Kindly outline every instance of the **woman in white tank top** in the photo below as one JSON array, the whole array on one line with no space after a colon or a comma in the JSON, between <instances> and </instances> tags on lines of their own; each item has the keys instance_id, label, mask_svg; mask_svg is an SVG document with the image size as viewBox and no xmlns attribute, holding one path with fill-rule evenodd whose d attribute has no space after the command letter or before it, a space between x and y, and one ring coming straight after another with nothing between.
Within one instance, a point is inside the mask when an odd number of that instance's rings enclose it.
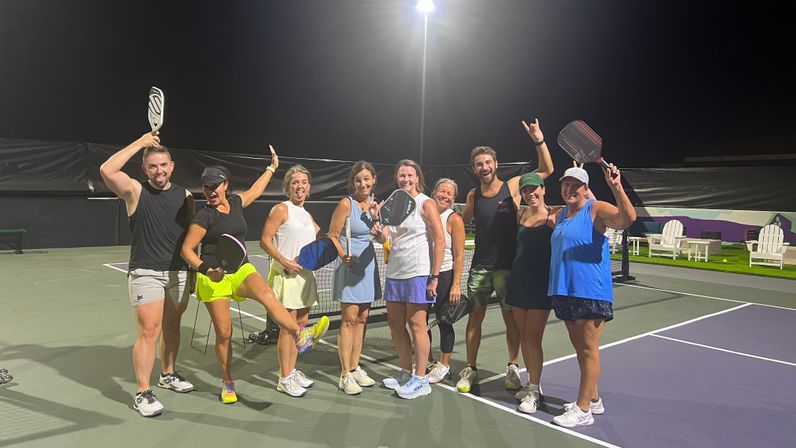
<instances>
[{"instance_id":1,"label":"woman in white tank top","mask_svg":"<svg viewBox=\"0 0 796 448\"><path fill-rule=\"evenodd\" d=\"M408 192L416 201L415 211L398 226L374 226L374 232L380 242L390 239L390 260L387 265L384 298L387 303L388 321L393 342L398 353L402 370L393 377L384 380L385 386L396 390L399 397L408 399L430 394L431 390L426 374L430 345L426 322L428 305L435 301L439 274L445 246L441 221L434 201L423 193L423 172L415 161L403 160L397 164L395 179L398 187ZM415 367L412 375L412 342L414 342ZM411 339L407 328L407 324L412 334Z\"/></svg>"},{"instance_id":2,"label":"woman in white tank top","mask_svg":"<svg viewBox=\"0 0 796 448\"><path fill-rule=\"evenodd\" d=\"M309 172L301 165L295 165L288 170L283 181L283 190L289 200L280 203L272 208L263 228L260 245L270 255L271 261L268 282L280 301L300 325L306 326L309 316L309 308L317 302L317 287L313 272L303 269L295 260L303 246L315 240L321 230L312 217L304 208L304 204L309 194L311 177ZM303 373L295 368L298 354L294 344L288 344L289 339L282 329L277 344L278 359L280 366L280 375L277 390L295 397L305 395L307 387L313 384Z\"/></svg>"}]
</instances>

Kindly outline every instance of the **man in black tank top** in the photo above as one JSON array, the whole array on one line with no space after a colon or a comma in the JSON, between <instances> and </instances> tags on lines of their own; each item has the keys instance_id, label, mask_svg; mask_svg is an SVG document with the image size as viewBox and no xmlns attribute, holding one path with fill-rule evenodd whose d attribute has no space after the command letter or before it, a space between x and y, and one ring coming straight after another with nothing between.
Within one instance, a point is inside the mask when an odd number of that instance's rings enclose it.
<instances>
[{"instance_id":1,"label":"man in black tank top","mask_svg":"<svg viewBox=\"0 0 796 448\"><path fill-rule=\"evenodd\" d=\"M144 417L159 415L164 408L150 388L150 379L156 356L158 338L162 332L161 357L162 366L158 386L178 392L190 392L194 386L176 373L175 363L180 343L180 331L181 317L187 306L192 282L187 273L187 267L180 255L180 249L194 210L193 198L187 190L169 182L175 165L167 149L161 145L157 134L147 133L112 156L101 166L100 171L106 184L125 204L130 223L132 238L128 277L130 299L135 311L137 326L137 337L133 349L133 363L138 389L134 399L134 408ZM146 183L131 179L122 169L127 162L143 148L142 168L147 177Z\"/></svg>"},{"instance_id":2,"label":"man in black tank top","mask_svg":"<svg viewBox=\"0 0 796 448\"><path fill-rule=\"evenodd\" d=\"M517 212L521 200L518 175L504 182L497 178L498 161L495 150L488 146L477 146L471 152L471 164L474 174L480 179L480 186L468 192L465 208L462 214L465 224L474 218L476 228L475 249L468 281L468 293L473 305L468 318L466 333L467 366L461 372L457 386L458 392L468 392L478 379L476 364L480 344L482 323L486 313L486 307L493 292L498 296L506 329L506 337L508 349L508 363L505 382L507 389L519 389L521 385L517 363L519 354L520 336L511 312L511 307L506 304L509 275L516 250ZM553 173L553 164L537 119L529 123L521 122L535 146L539 162L537 173L544 179Z\"/></svg>"}]
</instances>

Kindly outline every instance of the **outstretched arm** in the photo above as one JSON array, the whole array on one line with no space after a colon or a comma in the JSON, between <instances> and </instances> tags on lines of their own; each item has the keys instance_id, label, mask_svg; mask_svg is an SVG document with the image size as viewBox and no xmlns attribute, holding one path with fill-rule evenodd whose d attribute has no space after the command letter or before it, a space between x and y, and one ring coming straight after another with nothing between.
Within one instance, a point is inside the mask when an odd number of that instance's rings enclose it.
<instances>
[{"instance_id":1,"label":"outstretched arm","mask_svg":"<svg viewBox=\"0 0 796 448\"><path fill-rule=\"evenodd\" d=\"M279 165L278 157L273 146L268 145L272 155L272 159L271 163L262 174L247 191L241 193L242 205L245 208L261 196L269 183Z\"/></svg>"}]
</instances>

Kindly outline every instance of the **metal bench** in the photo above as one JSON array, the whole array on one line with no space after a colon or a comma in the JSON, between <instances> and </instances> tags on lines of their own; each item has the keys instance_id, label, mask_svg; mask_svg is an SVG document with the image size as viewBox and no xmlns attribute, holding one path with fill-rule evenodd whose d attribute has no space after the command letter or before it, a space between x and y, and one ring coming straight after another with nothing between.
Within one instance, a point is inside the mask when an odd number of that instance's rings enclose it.
<instances>
[{"instance_id":1,"label":"metal bench","mask_svg":"<svg viewBox=\"0 0 796 448\"><path fill-rule=\"evenodd\" d=\"M8 247L13 250L18 254L22 254L23 240L26 230L24 229L4 228L0 228L0 244Z\"/></svg>"}]
</instances>

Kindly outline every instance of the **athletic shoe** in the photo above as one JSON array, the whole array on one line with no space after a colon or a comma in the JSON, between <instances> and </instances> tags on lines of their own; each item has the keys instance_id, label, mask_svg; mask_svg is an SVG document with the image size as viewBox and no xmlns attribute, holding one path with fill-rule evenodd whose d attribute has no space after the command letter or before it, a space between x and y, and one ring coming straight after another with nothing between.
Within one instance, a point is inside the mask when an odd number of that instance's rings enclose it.
<instances>
[{"instance_id":1,"label":"athletic shoe","mask_svg":"<svg viewBox=\"0 0 796 448\"><path fill-rule=\"evenodd\" d=\"M470 392L472 386L477 383L478 379L478 371L471 366L467 366L459 374L460 378L458 381L456 386L458 391L462 393L466 393Z\"/></svg>"},{"instance_id":2,"label":"athletic shoe","mask_svg":"<svg viewBox=\"0 0 796 448\"><path fill-rule=\"evenodd\" d=\"M432 391L427 377L422 378L412 374L412 378L405 385L395 390L398 396L405 399L412 399L420 396L429 395Z\"/></svg>"},{"instance_id":3,"label":"athletic shoe","mask_svg":"<svg viewBox=\"0 0 796 448\"><path fill-rule=\"evenodd\" d=\"M540 400L540 393L536 390L530 390L528 394L527 394L522 398L518 407L518 411L529 414L535 413Z\"/></svg>"},{"instance_id":4,"label":"athletic shoe","mask_svg":"<svg viewBox=\"0 0 796 448\"><path fill-rule=\"evenodd\" d=\"M299 385L304 388L309 388L314 385L314 381L310 379L301 371L294 369L291 374Z\"/></svg>"},{"instance_id":5,"label":"athletic shoe","mask_svg":"<svg viewBox=\"0 0 796 448\"><path fill-rule=\"evenodd\" d=\"M516 390L521 388L522 386L519 369L516 364L509 363L506 370L505 379L505 388L508 390Z\"/></svg>"},{"instance_id":6,"label":"athletic shoe","mask_svg":"<svg viewBox=\"0 0 796 448\"><path fill-rule=\"evenodd\" d=\"M314 334L313 348L318 343L328 330L330 322L329 318L326 316L322 316L316 324L312 326Z\"/></svg>"},{"instance_id":7,"label":"athletic shoe","mask_svg":"<svg viewBox=\"0 0 796 448\"><path fill-rule=\"evenodd\" d=\"M597 402L591 401L589 405L591 413L594 415L600 415L605 413L605 409L602 401L599 397ZM567 403L563 405L565 411L571 408L577 404L573 403Z\"/></svg>"},{"instance_id":8,"label":"athletic shoe","mask_svg":"<svg viewBox=\"0 0 796 448\"><path fill-rule=\"evenodd\" d=\"M220 399L222 403L227 404L236 403L237 399L233 381L229 380L223 382L221 391L220 395Z\"/></svg>"},{"instance_id":9,"label":"athletic shoe","mask_svg":"<svg viewBox=\"0 0 796 448\"><path fill-rule=\"evenodd\" d=\"M578 406L574 405L567 408L564 413L553 418L554 423L560 426L570 428L578 426L588 426L593 424L594 420L591 411L582 411Z\"/></svg>"},{"instance_id":10,"label":"athletic shoe","mask_svg":"<svg viewBox=\"0 0 796 448\"><path fill-rule=\"evenodd\" d=\"M436 363L434 368L432 370L427 376L428 380L430 384L435 384L440 382L444 380L449 377L450 373L450 367L444 365L440 363Z\"/></svg>"},{"instance_id":11,"label":"athletic shoe","mask_svg":"<svg viewBox=\"0 0 796 448\"><path fill-rule=\"evenodd\" d=\"M351 373L346 373L339 378L338 388L344 392L349 395L356 395L361 393L363 389L357 382Z\"/></svg>"},{"instance_id":12,"label":"athletic shoe","mask_svg":"<svg viewBox=\"0 0 796 448\"><path fill-rule=\"evenodd\" d=\"M438 364L438 362L436 361L430 361L427 366L426 370L426 374L429 374Z\"/></svg>"},{"instance_id":13,"label":"athletic shoe","mask_svg":"<svg viewBox=\"0 0 796 448\"><path fill-rule=\"evenodd\" d=\"M300 397L306 394L307 389L301 386L293 375L289 375L288 377L284 378L280 378L277 384L277 391L283 392L288 395L294 397Z\"/></svg>"},{"instance_id":14,"label":"athletic shoe","mask_svg":"<svg viewBox=\"0 0 796 448\"><path fill-rule=\"evenodd\" d=\"M405 372L402 368L397 374L391 377L385 378L383 381L384 386L390 389L396 390L409 381L410 381L413 375L409 372Z\"/></svg>"},{"instance_id":15,"label":"athletic shoe","mask_svg":"<svg viewBox=\"0 0 796 448\"><path fill-rule=\"evenodd\" d=\"M183 377L176 372L173 372L165 375L161 374L157 386L166 389L170 389L180 393L186 393L194 390L194 386Z\"/></svg>"},{"instance_id":16,"label":"athletic shoe","mask_svg":"<svg viewBox=\"0 0 796 448\"><path fill-rule=\"evenodd\" d=\"M370 387L376 384L376 381L369 376L366 371L365 371L358 365L353 372L349 372L359 386L364 387Z\"/></svg>"},{"instance_id":17,"label":"athletic shoe","mask_svg":"<svg viewBox=\"0 0 796 448\"><path fill-rule=\"evenodd\" d=\"M531 392L536 392L539 396L539 400L541 400L542 391L540 385L536 385L530 383L520 389L515 395L515 399L519 402L520 401Z\"/></svg>"},{"instance_id":18,"label":"athletic shoe","mask_svg":"<svg viewBox=\"0 0 796 448\"><path fill-rule=\"evenodd\" d=\"M141 416L146 417L151 417L159 415L164 410L164 406L158 401L156 395L149 389L135 394L134 405L134 409L138 411Z\"/></svg>"}]
</instances>

